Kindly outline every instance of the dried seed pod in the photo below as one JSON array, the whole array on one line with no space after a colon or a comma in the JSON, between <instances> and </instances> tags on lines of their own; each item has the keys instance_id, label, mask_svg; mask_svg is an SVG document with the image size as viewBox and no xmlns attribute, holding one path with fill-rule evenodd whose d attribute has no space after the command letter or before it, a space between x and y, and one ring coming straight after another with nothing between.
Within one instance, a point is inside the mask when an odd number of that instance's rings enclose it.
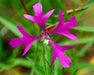
<instances>
[{"instance_id":1,"label":"dried seed pod","mask_svg":"<svg viewBox=\"0 0 94 75\"><path fill-rule=\"evenodd\" d=\"M51 25L46 28L47 32L51 32L52 31L56 28L58 24L53 24L55 25Z\"/></svg>"}]
</instances>

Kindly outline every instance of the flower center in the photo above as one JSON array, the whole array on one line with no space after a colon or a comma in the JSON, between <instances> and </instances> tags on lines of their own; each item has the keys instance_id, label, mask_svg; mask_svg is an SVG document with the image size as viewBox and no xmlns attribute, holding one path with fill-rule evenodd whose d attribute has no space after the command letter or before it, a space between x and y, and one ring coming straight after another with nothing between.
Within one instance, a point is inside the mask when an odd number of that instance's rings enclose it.
<instances>
[{"instance_id":1,"label":"flower center","mask_svg":"<svg viewBox=\"0 0 94 75\"><path fill-rule=\"evenodd\" d=\"M46 38L44 41L45 44L48 44L49 42L48 38L47 40Z\"/></svg>"},{"instance_id":2,"label":"flower center","mask_svg":"<svg viewBox=\"0 0 94 75\"><path fill-rule=\"evenodd\" d=\"M49 42L50 36L49 38L48 34L44 34L44 35L41 40L41 42L45 43L46 44L50 43Z\"/></svg>"}]
</instances>

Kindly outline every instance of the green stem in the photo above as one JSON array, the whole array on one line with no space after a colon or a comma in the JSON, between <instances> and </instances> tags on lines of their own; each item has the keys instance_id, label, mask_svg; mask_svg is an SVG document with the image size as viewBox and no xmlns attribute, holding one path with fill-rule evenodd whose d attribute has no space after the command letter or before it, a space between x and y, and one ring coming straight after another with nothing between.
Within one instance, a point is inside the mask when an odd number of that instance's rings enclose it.
<instances>
[{"instance_id":1,"label":"green stem","mask_svg":"<svg viewBox=\"0 0 94 75\"><path fill-rule=\"evenodd\" d=\"M45 45L43 43L43 58L44 70L45 75L46 75L46 64L45 53Z\"/></svg>"},{"instance_id":2,"label":"green stem","mask_svg":"<svg viewBox=\"0 0 94 75\"><path fill-rule=\"evenodd\" d=\"M73 74L71 75L76 75L76 74L78 70L75 70Z\"/></svg>"},{"instance_id":3,"label":"green stem","mask_svg":"<svg viewBox=\"0 0 94 75\"><path fill-rule=\"evenodd\" d=\"M39 0L39 3L41 3L41 0Z\"/></svg>"},{"instance_id":4,"label":"green stem","mask_svg":"<svg viewBox=\"0 0 94 75\"><path fill-rule=\"evenodd\" d=\"M1 34L1 30L0 33L0 56L1 58L2 50L2 41Z\"/></svg>"},{"instance_id":5,"label":"green stem","mask_svg":"<svg viewBox=\"0 0 94 75\"><path fill-rule=\"evenodd\" d=\"M61 75L64 75L64 66L62 69Z\"/></svg>"},{"instance_id":6,"label":"green stem","mask_svg":"<svg viewBox=\"0 0 94 75\"><path fill-rule=\"evenodd\" d=\"M27 9L25 4L23 0L20 0L21 3L23 7L26 12L26 13L30 15L29 11ZM36 31L37 31L37 27L35 26L34 22L31 22Z\"/></svg>"},{"instance_id":7,"label":"green stem","mask_svg":"<svg viewBox=\"0 0 94 75\"><path fill-rule=\"evenodd\" d=\"M29 13L25 5L23 0L20 0L21 3L23 7L27 14L29 14Z\"/></svg>"}]
</instances>

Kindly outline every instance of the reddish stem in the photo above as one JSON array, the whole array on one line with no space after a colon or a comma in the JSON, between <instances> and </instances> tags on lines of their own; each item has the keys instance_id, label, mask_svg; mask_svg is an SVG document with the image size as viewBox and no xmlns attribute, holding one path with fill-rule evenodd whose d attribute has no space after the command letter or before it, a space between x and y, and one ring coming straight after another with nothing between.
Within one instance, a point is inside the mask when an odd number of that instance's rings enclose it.
<instances>
[{"instance_id":1,"label":"reddish stem","mask_svg":"<svg viewBox=\"0 0 94 75\"><path fill-rule=\"evenodd\" d=\"M23 1L24 0L20 0L20 1L24 8L27 14L29 14L29 13Z\"/></svg>"},{"instance_id":2,"label":"reddish stem","mask_svg":"<svg viewBox=\"0 0 94 75\"><path fill-rule=\"evenodd\" d=\"M29 13L25 5L23 0L20 0L21 3L23 7L27 14L29 14ZM31 22L35 29L36 31L37 29L37 27L33 24L35 23Z\"/></svg>"}]
</instances>

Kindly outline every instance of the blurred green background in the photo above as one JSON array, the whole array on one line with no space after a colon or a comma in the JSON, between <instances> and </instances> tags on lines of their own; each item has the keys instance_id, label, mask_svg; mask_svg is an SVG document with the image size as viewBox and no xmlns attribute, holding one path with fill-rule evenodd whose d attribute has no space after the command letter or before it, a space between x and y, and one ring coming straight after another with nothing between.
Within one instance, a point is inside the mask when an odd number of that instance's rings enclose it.
<instances>
[{"instance_id":1,"label":"blurred green background","mask_svg":"<svg viewBox=\"0 0 94 75\"><path fill-rule=\"evenodd\" d=\"M51 46L49 45L45 45L45 52L46 74L44 72L43 53L43 43L40 43L40 39L34 42L29 51L23 58L22 55L22 54L24 50L25 46L21 46L16 48L13 48L8 44L9 42L12 38L21 37L21 35L19 31L17 30L16 26L19 25L23 27L27 32L34 36L35 36L39 35L42 29L35 23L30 23L32 22L26 19L25 19L23 15L26 14L26 13L20 1L22 0L0 0L0 75L90 75L94 75L94 0L40 0L42 5L43 5L43 12L44 14L48 11L52 9L55 9L54 13L51 16L47 21L46 23L46 27L58 23L59 13L59 9L62 9L62 11L64 14L64 21L66 22L70 17L75 16L78 22L78 26L71 29L70 31L78 37L78 39L77 41L73 41L64 36L56 34L55 34L52 36L50 35L57 44L62 45L76 45L76 47L70 50L64 52L71 58L72 62L71 67L69 68L65 68L63 71L63 68L60 63L59 59L56 59L55 63L53 65L51 69L50 66L53 51ZM31 15L34 15L34 12L32 8L33 5L39 2L39 0L23 0L24 4L25 4L28 11Z\"/></svg>"}]
</instances>

